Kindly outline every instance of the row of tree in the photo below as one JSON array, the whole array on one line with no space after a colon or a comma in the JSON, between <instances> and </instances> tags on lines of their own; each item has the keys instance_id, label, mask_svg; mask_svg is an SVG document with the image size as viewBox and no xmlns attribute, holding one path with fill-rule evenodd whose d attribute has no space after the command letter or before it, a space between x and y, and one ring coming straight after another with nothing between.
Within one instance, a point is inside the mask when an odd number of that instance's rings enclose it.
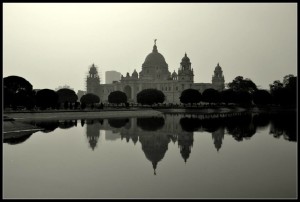
<instances>
[{"instance_id":1,"label":"row of tree","mask_svg":"<svg viewBox=\"0 0 300 202\"><path fill-rule=\"evenodd\" d=\"M48 109L46 108L58 109L62 108L69 109L77 109L81 103L81 108L85 108L89 104L99 103L100 99L97 95L91 94L87 94L81 97L79 104L78 97L74 91L66 88L60 89L56 91L49 89L42 89L36 92L32 89L32 85L25 79L21 77L15 76L4 77L4 107L10 107L16 109L19 107L23 108L32 109L35 107L39 107L41 109Z\"/></svg>"},{"instance_id":2,"label":"row of tree","mask_svg":"<svg viewBox=\"0 0 300 202\"><path fill-rule=\"evenodd\" d=\"M286 75L284 78L282 83L278 80L274 81L270 86L270 93L266 90L259 90L254 82L249 79L238 76L231 82L227 84L228 88L220 92L212 88L204 90L202 94L197 90L193 89L187 89L182 92L180 98L180 102L184 104L195 104L200 102L213 103L217 104L224 103L227 105L230 103L238 104L247 106L252 104L261 105L276 104L281 106L296 105L296 92L297 77L290 75ZM43 89L38 91L34 91L31 84L25 78L14 76L4 77L4 107L11 107L15 109L18 107L26 107L28 110L38 106L40 109L53 108L77 109L79 106L83 109L89 104L92 108L101 101L97 95L89 93L82 96L79 104L77 95L73 90L64 88L57 91L49 89ZM162 91L155 89L145 89L137 94L137 102L143 105L151 105L165 102L165 96ZM115 104L124 104L128 106L127 96L124 92L118 91L113 91L108 97L108 102ZM103 108L103 104L101 103L98 108Z\"/></svg>"},{"instance_id":3,"label":"row of tree","mask_svg":"<svg viewBox=\"0 0 300 202\"><path fill-rule=\"evenodd\" d=\"M220 92L214 89L206 89L202 94L198 91L193 89L188 89L182 92L179 100L183 103L199 103L200 101L204 102L213 103L226 103L224 104L233 103L243 105L251 105L253 101L253 103L259 106L264 106L269 104L273 104L283 106L296 106L296 98L297 88L296 90L297 79L298 78L291 74L285 76L282 83L278 80L274 81L270 86L270 92L266 90L262 90L257 88L256 84L247 78L245 79L241 76L236 77L233 81L227 84L228 88Z\"/></svg>"}]
</instances>

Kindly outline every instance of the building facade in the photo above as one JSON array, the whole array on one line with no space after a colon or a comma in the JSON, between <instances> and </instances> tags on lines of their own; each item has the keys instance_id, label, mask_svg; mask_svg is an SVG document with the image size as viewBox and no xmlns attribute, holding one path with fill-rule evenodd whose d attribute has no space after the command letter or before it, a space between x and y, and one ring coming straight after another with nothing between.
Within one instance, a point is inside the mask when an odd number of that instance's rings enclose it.
<instances>
[{"instance_id":1,"label":"building facade","mask_svg":"<svg viewBox=\"0 0 300 202\"><path fill-rule=\"evenodd\" d=\"M99 96L102 102L107 102L109 94L114 91L121 91L126 93L129 102L136 102L136 96L141 90L152 88L163 91L165 98L165 103L180 103L180 96L182 91L190 88L195 89L202 93L205 89L212 88L220 91L224 89L224 78L222 69L219 64L215 67L214 74L212 77L212 83L194 83L194 73L190 61L186 53L182 59L178 71L179 72L169 72L167 64L163 55L159 53L155 42L152 52L148 54L142 66L142 70L138 73L135 69L131 76L128 72L125 77L122 74L120 82L115 82L111 84L100 84L100 81L97 70L94 64L90 67L89 75L87 77L87 93L93 93Z\"/></svg>"}]
</instances>

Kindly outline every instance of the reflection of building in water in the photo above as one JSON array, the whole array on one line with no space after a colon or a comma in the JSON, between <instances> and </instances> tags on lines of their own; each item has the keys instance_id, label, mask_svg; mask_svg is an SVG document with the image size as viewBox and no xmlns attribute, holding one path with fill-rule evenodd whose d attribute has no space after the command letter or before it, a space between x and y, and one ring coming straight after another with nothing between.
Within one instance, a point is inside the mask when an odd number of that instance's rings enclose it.
<instances>
[{"instance_id":1,"label":"reflection of building in water","mask_svg":"<svg viewBox=\"0 0 300 202\"><path fill-rule=\"evenodd\" d=\"M152 118L152 121L147 118L130 118L108 119L103 120L102 124L96 123L94 126L87 124L88 138L92 149L95 149L99 136L100 129L106 131L106 139L115 140L119 138L128 142L132 141L135 145L138 141L142 144L142 149L147 159L152 162L155 173L159 161L163 159L168 149L168 145L172 139L175 144L177 140L180 150L180 154L185 162L186 162L190 155L194 140L193 135L193 131L188 132L184 131L180 123L180 119L185 115L176 114L164 116L163 122L160 118ZM224 135L224 129L219 129L213 133L214 143L218 151L221 146ZM204 129L199 125L198 131L202 131Z\"/></svg>"},{"instance_id":2,"label":"reflection of building in water","mask_svg":"<svg viewBox=\"0 0 300 202\"><path fill-rule=\"evenodd\" d=\"M97 145L98 140L100 136L100 129L101 123L95 120L87 120L86 123L87 124L86 128L86 132L87 138L91 147L93 151Z\"/></svg>"},{"instance_id":3,"label":"reflection of building in water","mask_svg":"<svg viewBox=\"0 0 300 202\"><path fill-rule=\"evenodd\" d=\"M105 140L110 141L114 141L121 138L121 134L118 132L111 131L109 130L105 130Z\"/></svg>"},{"instance_id":4,"label":"reflection of building in water","mask_svg":"<svg viewBox=\"0 0 300 202\"><path fill-rule=\"evenodd\" d=\"M145 132L146 133L142 133L139 137L139 141L140 141L142 145L142 149L144 152L147 159L152 162L154 173L156 176L156 171L157 163L162 160L165 154L168 149L168 145L170 141L170 138L166 135L161 133Z\"/></svg>"},{"instance_id":5,"label":"reflection of building in water","mask_svg":"<svg viewBox=\"0 0 300 202\"><path fill-rule=\"evenodd\" d=\"M194 141L193 137L193 133L189 132L183 132L178 135L178 147L179 145L181 155L185 162L186 162L190 155L192 146L193 146L193 141Z\"/></svg>"},{"instance_id":6,"label":"reflection of building in water","mask_svg":"<svg viewBox=\"0 0 300 202\"><path fill-rule=\"evenodd\" d=\"M216 130L216 131L212 133L212 138L214 141L215 148L216 148L218 152L219 150L220 149L222 145L222 141L224 138L224 127L220 127L220 128Z\"/></svg>"}]
</instances>

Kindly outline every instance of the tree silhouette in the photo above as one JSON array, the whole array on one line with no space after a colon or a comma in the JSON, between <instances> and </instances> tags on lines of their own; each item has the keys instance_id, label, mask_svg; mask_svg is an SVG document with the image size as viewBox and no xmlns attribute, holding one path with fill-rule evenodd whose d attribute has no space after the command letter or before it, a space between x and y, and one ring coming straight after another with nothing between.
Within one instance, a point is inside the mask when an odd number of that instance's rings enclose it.
<instances>
[{"instance_id":1,"label":"tree silhouette","mask_svg":"<svg viewBox=\"0 0 300 202\"><path fill-rule=\"evenodd\" d=\"M279 89L282 89L283 87L283 82L282 84L279 80L275 80L272 85L271 83L270 85L270 89L271 93Z\"/></svg>"},{"instance_id":2,"label":"tree silhouette","mask_svg":"<svg viewBox=\"0 0 300 202\"><path fill-rule=\"evenodd\" d=\"M36 93L36 97L37 107L38 105L41 109L45 109L50 107L54 109L56 107L58 100L58 96L56 92L50 89L42 89Z\"/></svg>"},{"instance_id":3,"label":"tree silhouette","mask_svg":"<svg viewBox=\"0 0 300 202\"><path fill-rule=\"evenodd\" d=\"M66 88L62 88L57 91L58 97L58 101L59 103L63 103L65 104L64 108L68 108L68 103L75 103L77 101L78 97L74 91L70 89Z\"/></svg>"},{"instance_id":4,"label":"tree silhouette","mask_svg":"<svg viewBox=\"0 0 300 202\"><path fill-rule=\"evenodd\" d=\"M163 103L165 99L165 96L162 91L155 89L146 89L144 90L143 90L137 94L137 102L141 104L146 104L151 105L155 103Z\"/></svg>"},{"instance_id":5,"label":"tree silhouette","mask_svg":"<svg viewBox=\"0 0 300 202\"><path fill-rule=\"evenodd\" d=\"M297 91L296 87L297 81L297 77L296 77L291 74L284 76L283 81L283 83L282 84L279 80L275 80L272 85L271 83L270 85L270 89L274 104L278 104L282 106L288 106L286 105L296 106L297 98Z\"/></svg>"},{"instance_id":6,"label":"tree silhouette","mask_svg":"<svg viewBox=\"0 0 300 202\"><path fill-rule=\"evenodd\" d=\"M80 100L81 103L88 104L92 104L101 102L100 101L100 99L97 95L90 93L83 95Z\"/></svg>"},{"instance_id":7,"label":"tree silhouette","mask_svg":"<svg viewBox=\"0 0 300 202\"><path fill-rule=\"evenodd\" d=\"M185 104L189 103L193 104L191 103L199 103L201 100L201 94L198 90L192 89L187 89L183 91L182 92L180 98L180 102Z\"/></svg>"},{"instance_id":8,"label":"tree silhouette","mask_svg":"<svg viewBox=\"0 0 300 202\"><path fill-rule=\"evenodd\" d=\"M237 94L237 103L241 104L239 105L247 106L251 105L252 99L252 98L251 94L247 91L238 91Z\"/></svg>"},{"instance_id":9,"label":"tree silhouette","mask_svg":"<svg viewBox=\"0 0 300 202\"><path fill-rule=\"evenodd\" d=\"M33 91L31 83L22 77L16 76L8 76L3 79L4 105L6 107L10 107L11 105L14 109L17 106L23 106L29 109L31 109L34 105L34 91Z\"/></svg>"},{"instance_id":10,"label":"tree silhouette","mask_svg":"<svg viewBox=\"0 0 300 202\"><path fill-rule=\"evenodd\" d=\"M252 96L253 97L253 101L256 105L260 105L264 106L268 104L271 104L272 100L271 94L268 91L264 90L258 90L254 92Z\"/></svg>"},{"instance_id":11,"label":"tree silhouette","mask_svg":"<svg viewBox=\"0 0 300 202\"><path fill-rule=\"evenodd\" d=\"M220 101L220 94L217 90L211 88L204 90L204 92L202 94L202 99L204 102L208 102L209 104L214 103L219 103Z\"/></svg>"},{"instance_id":12,"label":"tree silhouette","mask_svg":"<svg viewBox=\"0 0 300 202\"><path fill-rule=\"evenodd\" d=\"M108 97L108 102L111 103L118 104L123 103L127 103L127 96L124 92L118 91L113 91L115 92L111 92Z\"/></svg>"},{"instance_id":13,"label":"tree silhouette","mask_svg":"<svg viewBox=\"0 0 300 202\"><path fill-rule=\"evenodd\" d=\"M224 104L228 105L228 103L237 103L237 94L234 90L233 92L233 89L227 89L225 90L224 90L220 92L221 102L226 103Z\"/></svg>"},{"instance_id":14,"label":"tree silhouette","mask_svg":"<svg viewBox=\"0 0 300 202\"><path fill-rule=\"evenodd\" d=\"M294 106L296 106L297 100L297 77L293 76L295 75L289 74L291 75L286 75L283 80L283 82L284 86L287 91L288 97L286 97L287 101L288 101L287 104Z\"/></svg>"},{"instance_id":15,"label":"tree silhouette","mask_svg":"<svg viewBox=\"0 0 300 202\"><path fill-rule=\"evenodd\" d=\"M252 93L257 90L257 86L256 85L251 79L247 78L245 80L242 76L238 76L231 82L230 82L227 84L229 88L234 90L235 91L246 91L250 93Z\"/></svg>"}]
</instances>

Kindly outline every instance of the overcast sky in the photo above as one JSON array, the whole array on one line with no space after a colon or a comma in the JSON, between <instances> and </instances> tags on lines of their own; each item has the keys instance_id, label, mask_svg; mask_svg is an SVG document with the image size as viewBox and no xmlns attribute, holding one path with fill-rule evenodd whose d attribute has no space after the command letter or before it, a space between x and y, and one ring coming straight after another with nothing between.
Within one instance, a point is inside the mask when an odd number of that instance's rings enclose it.
<instances>
[{"instance_id":1,"label":"overcast sky","mask_svg":"<svg viewBox=\"0 0 300 202\"><path fill-rule=\"evenodd\" d=\"M35 89L49 88L53 89L66 84L77 90L85 90L85 78L90 67L94 62L101 74L103 84L105 71L114 70L121 72L124 76L128 71L131 75L135 68L139 73L146 57L152 50L154 44L153 39L157 39L158 50L165 58L171 72L178 69L182 58L186 52L191 61L195 76L193 80L197 83L210 83L215 67L219 61L225 77L225 83L231 82L237 75L249 78L262 88L267 88L275 80L281 80L287 74L297 75L297 3L239 3L207 3L122 3L118 4L100 3L69 3L65 4L29 3L23 4L3 3L3 73L4 77L12 75L20 76L28 80Z\"/></svg>"}]
</instances>

